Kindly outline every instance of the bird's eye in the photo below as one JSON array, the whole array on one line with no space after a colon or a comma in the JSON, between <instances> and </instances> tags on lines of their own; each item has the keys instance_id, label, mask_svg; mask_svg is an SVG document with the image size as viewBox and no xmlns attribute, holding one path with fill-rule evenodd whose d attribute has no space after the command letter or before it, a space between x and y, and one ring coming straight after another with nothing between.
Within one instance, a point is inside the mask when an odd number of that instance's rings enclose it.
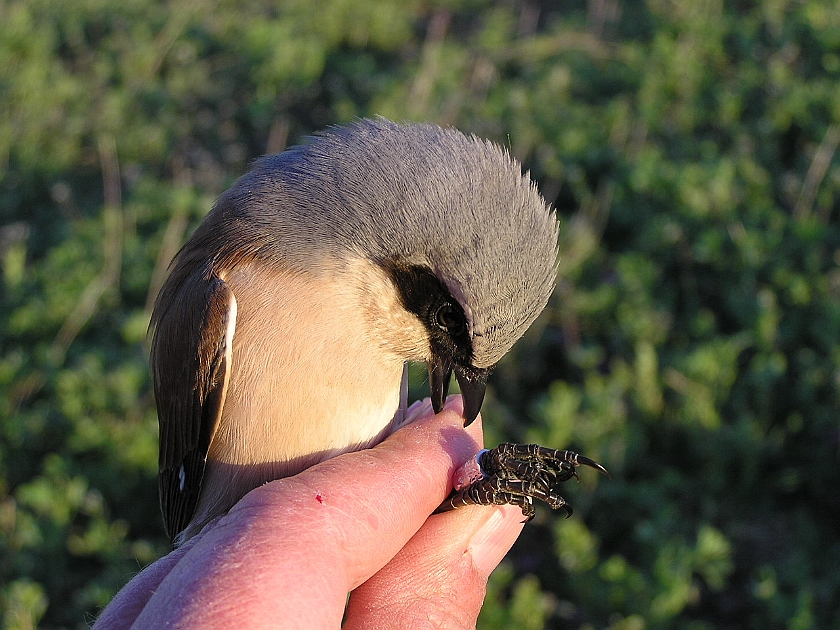
<instances>
[{"instance_id":1,"label":"bird's eye","mask_svg":"<svg viewBox=\"0 0 840 630\"><path fill-rule=\"evenodd\" d=\"M437 325L452 335L460 334L464 329L466 325L463 316L456 307L449 303L445 303L438 308L435 318Z\"/></svg>"}]
</instances>

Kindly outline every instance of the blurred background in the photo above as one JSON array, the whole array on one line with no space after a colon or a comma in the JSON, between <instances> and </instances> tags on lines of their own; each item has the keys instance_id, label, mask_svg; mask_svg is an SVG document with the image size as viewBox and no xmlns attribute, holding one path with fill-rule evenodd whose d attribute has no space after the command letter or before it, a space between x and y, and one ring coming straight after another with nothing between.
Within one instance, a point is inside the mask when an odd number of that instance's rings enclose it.
<instances>
[{"instance_id":1,"label":"blurred background","mask_svg":"<svg viewBox=\"0 0 840 630\"><path fill-rule=\"evenodd\" d=\"M485 410L487 442L530 441L579 451L604 463L614 475L610 482L589 470L563 491L576 510L569 520L542 509L492 579L478 629L803 629L840 627L840 225L840 9L834 0L647 0L178 0L5 0L0 3L0 616L3 629L84 628L132 574L167 551L156 497L157 423L148 373L146 332L151 305L170 259L216 198L259 155L280 151L328 125L372 115L450 125L496 140L520 159L563 218L560 279L549 309L496 371ZM413 384L422 396L422 371Z\"/></svg>"}]
</instances>

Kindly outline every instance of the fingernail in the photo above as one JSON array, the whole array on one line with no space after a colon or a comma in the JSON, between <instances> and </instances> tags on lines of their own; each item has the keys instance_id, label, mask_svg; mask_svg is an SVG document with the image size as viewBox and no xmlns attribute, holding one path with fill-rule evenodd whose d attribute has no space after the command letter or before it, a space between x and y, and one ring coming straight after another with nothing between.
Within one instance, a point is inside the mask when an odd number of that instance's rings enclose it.
<instances>
[{"instance_id":1,"label":"fingernail","mask_svg":"<svg viewBox=\"0 0 840 630\"><path fill-rule=\"evenodd\" d=\"M514 506L501 506L492 508L492 513L484 523L475 532L468 545L468 551L471 555L475 566L483 575L488 576L498 565L512 546L521 532L523 527L521 510Z\"/></svg>"},{"instance_id":2,"label":"fingernail","mask_svg":"<svg viewBox=\"0 0 840 630\"><path fill-rule=\"evenodd\" d=\"M426 399L419 400L413 403L406 411L406 415L404 424L408 424L422 415L430 414L431 410L431 402L430 398L424 398Z\"/></svg>"}]
</instances>

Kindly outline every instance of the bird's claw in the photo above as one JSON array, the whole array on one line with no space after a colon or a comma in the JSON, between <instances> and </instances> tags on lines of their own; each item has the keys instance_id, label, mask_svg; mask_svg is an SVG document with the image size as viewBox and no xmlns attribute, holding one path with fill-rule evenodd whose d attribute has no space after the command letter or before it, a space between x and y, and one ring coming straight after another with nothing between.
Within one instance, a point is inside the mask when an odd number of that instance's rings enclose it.
<instances>
[{"instance_id":1,"label":"bird's claw","mask_svg":"<svg viewBox=\"0 0 840 630\"><path fill-rule=\"evenodd\" d=\"M468 505L495 505L510 504L519 506L527 523L535 516L533 499L541 500L553 509L564 508L567 519L572 513L572 508L558 492L560 484L572 478L579 480L577 467L582 465L597 469L608 477L609 473L603 466L589 458L567 450L557 450L534 444L503 443L493 449L481 451L476 457L456 472L453 492L434 512L440 513Z\"/></svg>"}]
</instances>

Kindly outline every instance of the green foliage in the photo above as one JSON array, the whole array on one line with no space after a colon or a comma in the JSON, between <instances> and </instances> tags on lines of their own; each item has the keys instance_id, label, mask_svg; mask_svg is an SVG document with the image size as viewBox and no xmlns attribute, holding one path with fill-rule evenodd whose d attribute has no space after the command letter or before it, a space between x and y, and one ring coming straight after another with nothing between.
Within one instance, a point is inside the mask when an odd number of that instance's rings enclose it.
<instances>
[{"instance_id":1,"label":"green foliage","mask_svg":"<svg viewBox=\"0 0 840 630\"><path fill-rule=\"evenodd\" d=\"M528 440L577 450L602 461L614 476L610 482L584 470L581 485L565 490L576 511L568 521L541 511L490 583L480 628L830 628L840 626L840 494L840 423L837 418L840 353L840 13L830 0L743 2L468 0L185 1L13 0L0 4L0 266L0 617L4 628L82 628L136 570L166 551L156 500L156 425L144 339L152 301L172 256L217 195L261 153L274 152L329 124L373 114L451 124L506 144L532 173L563 219L559 284L548 312L498 368L485 409L488 441Z\"/></svg>"}]
</instances>

